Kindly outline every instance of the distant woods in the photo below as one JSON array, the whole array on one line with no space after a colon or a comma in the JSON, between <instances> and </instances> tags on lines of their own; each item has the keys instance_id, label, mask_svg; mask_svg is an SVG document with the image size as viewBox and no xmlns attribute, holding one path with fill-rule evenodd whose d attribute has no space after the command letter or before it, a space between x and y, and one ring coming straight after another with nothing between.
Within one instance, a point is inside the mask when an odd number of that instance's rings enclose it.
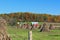
<instances>
[{"instance_id":1,"label":"distant woods","mask_svg":"<svg viewBox=\"0 0 60 40\"><path fill-rule=\"evenodd\" d=\"M16 12L18 13L14 13L4 14L0 14L0 17L3 17L5 19L7 19L5 20L9 23L7 24L15 25L17 21L18 22L21 22L19 21L26 22L60 22L60 16L56 15L43 14L37 14L26 12Z\"/></svg>"}]
</instances>

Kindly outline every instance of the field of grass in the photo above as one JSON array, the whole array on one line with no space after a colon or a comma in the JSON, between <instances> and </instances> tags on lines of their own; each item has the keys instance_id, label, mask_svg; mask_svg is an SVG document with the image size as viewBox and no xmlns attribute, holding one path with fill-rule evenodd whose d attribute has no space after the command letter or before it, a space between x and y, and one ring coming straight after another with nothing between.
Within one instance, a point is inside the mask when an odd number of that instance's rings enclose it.
<instances>
[{"instance_id":1,"label":"field of grass","mask_svg":"<svg viewBox=\"0 0 60 40\"><path fill-rule=\"evenodd\" d=\"M33 35L32 33L33 39L34 40L60 40L60 30L51 30L51 32L39 32L39 29L35 29L37 30L32 30ZM28 30L26 29L19 29L21 28L17 29L14 27L9 27L8 25L8 30L7 30L10 35L12 39L13 40L28 40Z\"/></svg>"}]
</instances>

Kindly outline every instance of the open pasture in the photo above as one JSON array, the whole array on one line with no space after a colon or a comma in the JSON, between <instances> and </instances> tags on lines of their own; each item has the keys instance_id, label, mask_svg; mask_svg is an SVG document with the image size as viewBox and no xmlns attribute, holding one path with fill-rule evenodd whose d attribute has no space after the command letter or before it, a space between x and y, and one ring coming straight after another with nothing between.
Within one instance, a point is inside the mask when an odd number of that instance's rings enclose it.
<instances>
[{"instance_id":1,"label":"open pasture","mask_svg":"<svg viewBox=\"0 0 60 40\"><path fill-rule=\"evenodd\" d=\"M32 33L33 40L60 40L60 30L55 29L57 30L52 30L49 32L39 32L39 29L34 29L36 30L32 30L33 35ZM16 29L15 27L8 26L8 30L7 30L12 39L13 40L28 40L28 30L26 29L19 29L21 28Z\"/></svg>"}]
</instances>

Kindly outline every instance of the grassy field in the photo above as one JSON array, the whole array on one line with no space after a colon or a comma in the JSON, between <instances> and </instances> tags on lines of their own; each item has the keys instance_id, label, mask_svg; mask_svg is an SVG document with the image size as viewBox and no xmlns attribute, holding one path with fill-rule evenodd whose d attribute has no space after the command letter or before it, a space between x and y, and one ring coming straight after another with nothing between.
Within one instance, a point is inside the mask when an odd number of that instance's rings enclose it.
<instances>
[{"instance_id":1,"label":"grassy field","mask_svg":"<svg viewBox=\"0 0 60 40\"><path fill-rule=\"evenodd\" d=\"M34 30L32 31L33 33L33 40L60 40L60 30L51 30L51 32L39 32L39 29ZM12 39L13 40L28 40L28 30L26 29L17 29L13 27L9 27L8 25L8 30L7 30L10 35Z\"/></svg>"}]
</instances>

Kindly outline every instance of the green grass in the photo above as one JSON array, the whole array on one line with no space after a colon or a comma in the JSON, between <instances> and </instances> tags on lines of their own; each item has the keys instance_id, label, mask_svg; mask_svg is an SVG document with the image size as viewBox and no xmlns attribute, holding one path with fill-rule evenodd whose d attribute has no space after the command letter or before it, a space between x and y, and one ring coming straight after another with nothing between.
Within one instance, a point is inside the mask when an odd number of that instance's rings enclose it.
<instances>
[{"instance_id":1,"label":"green grass","mask_svg":"<svg viewBox=\"0 0 60 40\"><path fill-rule=\"evenodd\" d=\"M39 32L39 30L37 29L32 31L33 35L32 33L33 40L60 40L60 30L51 30L51 32ZM17 29L13 27L8 27L8 32L10 35L12 39L13 40L28 40L28 30L26 29Z\"/></svg>"}]
</instances>

